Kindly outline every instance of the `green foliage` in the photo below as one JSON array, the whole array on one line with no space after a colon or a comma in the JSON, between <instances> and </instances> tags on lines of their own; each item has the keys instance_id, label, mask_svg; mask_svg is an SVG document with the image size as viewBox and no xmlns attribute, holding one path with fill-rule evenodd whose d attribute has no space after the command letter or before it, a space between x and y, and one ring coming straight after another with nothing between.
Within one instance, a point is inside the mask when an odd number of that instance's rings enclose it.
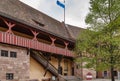
<instances>
[{"instance_id":1,"label":"green foliage","mask_svg":"<svg viewBox=\"0 0 120 81\"><path fill-rule=\"evenodd\" d=\"M84 65L88 68L95 68L97 70L102 70L109 69L111 65L115 67L113 68L119 68L120 70L120 0L90 0L90 5L91 5L90 9L90 13L86 16L86 20L84 21L90 26L87 29L82 31L79 36L77 40L75 50L76 54L80 55L84 58L79 58L82 60L79 62L83 62L87 63ZM77 60L78 62L78 59Z\"/></svg>"}]
</instances>

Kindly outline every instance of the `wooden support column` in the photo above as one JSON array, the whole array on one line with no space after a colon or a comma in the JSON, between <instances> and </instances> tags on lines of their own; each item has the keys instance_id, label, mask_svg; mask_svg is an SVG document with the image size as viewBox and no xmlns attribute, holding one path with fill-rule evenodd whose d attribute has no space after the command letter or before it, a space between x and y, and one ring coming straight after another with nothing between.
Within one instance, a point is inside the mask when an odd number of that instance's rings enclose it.
<instances>
[{"instance_id":1,"label":"wooden support column","mask_svg":"<svg viewBox=\"0 0 120 81\"><path fill-rule=\"evenodd\" d=\"M27 55L30 55L30 48L27 48Z\"/></svg>"},{"instance_id":2,"label":"wooden support column","mask_svg":"<svg viewBox=\"0 0 120 81\"><path fill-rule=\"evenodd\" d=\"M47 54L47 64L45 70L44 77L45 77L49 68L49 61L51 57L50 53L48 56Z\"/></svg>"},{"instance_id":3,"label":"wooden support column","mask_svg":"<svg viewBox=\"0 0 120 81\"><path fill-rule=\"evenodd\" d=\"M55 46L55 42L56 38L54 38L50 36L49 36L52 41L52 44L50 45Z\"/></svg>"},{"instance_id":4,"label":"wooden support column","mask_svg":"<svg viewBox=\"0 0 120 81\"><path fill-rule=\"evenodd\" d=\"M69 56L67 55L69 55L67 52L69 43L64 41L66 51L65 55Z\"/></svg>"},{"instance_id":5,"label":"wooden support column","mask_svg":"<svg viewBox=\"0 0 120 81\"><path fill-rule=\"evenodd\" d=\"M32 30L30 31L33 33L34 37L32 40L37 41L37 35L40 33Z\"/></svg>"},{"instance_id":6,"label":"wooden support column","mask_svg":"<svg viewBox=\"0 0 120 81\"><path fill-rule=\"evenodd\" d=\"M65 49L69 49L68 48L69 43L68 42L64 42L65 45Z\"/></svg>"},{"instance_id":7,"label":"wooden support column","mask_svg":"<svg viewBox=\"0 0 120 81\"><path fill-rule=\"evenodd\" d=\"M10 23L12 22L6 22L8 21L4 20L5 23L8 27L9 28L6 32L6 33L13 34L12 29L16 24Z\"/></svg>"},{"instance_id":8,"label":"wooden support column","mask_svg":"<svg viewBox=\"0 0 120 81\"><path fill-rule=\"evenodd\" d=\"M43 76L45 77L47 73L49 66L48 61L47 63L44 75Z\"/></svg>"}]
</instances>

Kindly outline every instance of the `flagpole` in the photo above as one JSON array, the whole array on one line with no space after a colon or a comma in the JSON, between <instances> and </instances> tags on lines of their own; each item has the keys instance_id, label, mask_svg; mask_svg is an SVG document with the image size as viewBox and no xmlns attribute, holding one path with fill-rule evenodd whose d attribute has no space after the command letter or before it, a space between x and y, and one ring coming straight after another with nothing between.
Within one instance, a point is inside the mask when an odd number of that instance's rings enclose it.
<instances>
[{"instance_id":1,"label":"flagpole","mask_svg":"<svg viewBox=\"0 0 120 81\"><path fill-rule=\"evenodd\" d=\"M64 9L64 24L65 22L65 7L66 9L65 0L64 1L64 5L65 5Z\"/></svg>"}]
</instances>

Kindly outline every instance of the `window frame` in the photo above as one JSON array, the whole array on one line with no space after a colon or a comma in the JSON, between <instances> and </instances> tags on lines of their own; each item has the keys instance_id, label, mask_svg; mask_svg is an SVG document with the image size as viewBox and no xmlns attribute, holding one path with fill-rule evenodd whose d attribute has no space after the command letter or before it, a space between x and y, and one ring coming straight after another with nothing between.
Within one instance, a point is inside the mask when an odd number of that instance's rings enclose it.
<instances>
[{"instance_id":1,"label":"window frame","mask_svg":"<svg viewBox=\"0 0 120 81\"><path fill-rule=\"evenodd\" d=\"M6 73L6 80L13 80L14 78L14 73Z\"/></svg>"},{"instance_id":2,"label":"window frame","mask_svg":"<svg viewBox=\"0 0 120 81\"><path fill-rule=\"evenodd\" d=\"M13 58L17 58L17 52L11 51L10 52L10 57Z\"/></svg>"},{"instance_id":3,"label":"window frame","mask_svg":"<svg viewBox=\"0 0 120 81\"><path fill-rule=\"evenodd\" d=\"M9 57L9 54L7 50L1 50L1 56L4 57Z\"/></svg>"}]
</instances>

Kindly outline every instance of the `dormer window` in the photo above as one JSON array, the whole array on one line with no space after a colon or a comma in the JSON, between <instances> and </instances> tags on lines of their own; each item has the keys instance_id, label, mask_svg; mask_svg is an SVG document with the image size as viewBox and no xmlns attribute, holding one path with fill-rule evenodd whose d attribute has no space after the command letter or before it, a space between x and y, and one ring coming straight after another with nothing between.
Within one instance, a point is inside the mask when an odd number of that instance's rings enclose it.
<instances>
[{"instance_id":1,"label":"dormer window","mask_svg":"<svg viewBox=\"0 0 120 81\"><path fill-rule=\"evenodd\" d=\"M33 19L32 20L38 25L44 27L45 25L44 24L37 21Z\"/></svg>"}]
</instances>

